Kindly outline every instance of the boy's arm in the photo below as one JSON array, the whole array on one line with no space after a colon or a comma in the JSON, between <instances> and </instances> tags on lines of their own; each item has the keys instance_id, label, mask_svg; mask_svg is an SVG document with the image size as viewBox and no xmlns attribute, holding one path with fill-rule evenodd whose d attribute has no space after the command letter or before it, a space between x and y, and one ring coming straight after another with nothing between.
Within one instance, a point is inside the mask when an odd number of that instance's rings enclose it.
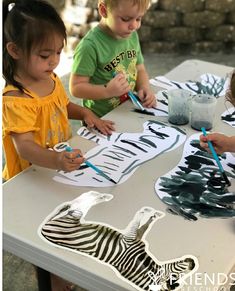
<instances>
[{"instance_id":1,"label":"boy's arm","mask_svg":"<svg viewBox=\"0 0 235 291\"><path fill-rule=\"evenodd\" d=\"M141 99L143 106L148 108L155 107L156 105L156 99L154 94L151 89L149 81L149 77L145 68L144 64L140 64L138 65L137 66L137 73L136 88L135 88L138 93L139 98Z\"/></svg>"},{"instance_id":2,"label":"boy's arm","mask_svg":"<svg viewBox=\"0 0 235 291\"><path fill-rule=\"evenodd\" d=\"M137 74L136 87L136 91L139 91L141 89L150 89L149 77L145 67L144 64L140 64L138 65L137 66Z\"/></svg>"},{"instance_id":3,"label":"boy's arm","mask_svg":"<svg viewBox=\"0 0 235 291\"><path fill-rule=\"evenodd\" d=\"M92 84L89 81L89 77L85 76L78 75L71 73L69 87L71 95L78 98L96 100L105 99L110 98L116 96L120 96L128 92L130 89L128 82L126 79L124 74L118 74L106 84L102 85L98 85Z\"/></svg>"},{"instance_id":4,"label":"boy's arm","mask_svg":"<svg viewBox=\"0 0 235 291\"><path fill-rule=\"evenodd\" d=\"M90 99L94 100L105 99L110 97L106 85L97 85L89 83L89 77L85 76L78 75L71 73L69 87L70 92L72 96L85 99Z\"/></svg>"}]
</instances>

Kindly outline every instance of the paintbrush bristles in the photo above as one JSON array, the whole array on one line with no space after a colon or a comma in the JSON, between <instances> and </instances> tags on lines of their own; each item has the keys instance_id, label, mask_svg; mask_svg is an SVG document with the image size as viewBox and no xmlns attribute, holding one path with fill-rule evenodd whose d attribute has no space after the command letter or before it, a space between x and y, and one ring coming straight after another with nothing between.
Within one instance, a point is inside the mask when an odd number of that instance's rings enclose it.
<instances>
[{"instance_id":1,"label":"paintbrush bristles","mask_svg":"<svg viewBox=\"0 0 235 291\"><path fill-rule=\"evenodd\" d=\"M139 109L135 108L134 111L135 112L144 114L154 116L156 115L152 112L150 112L144 109L144 110Z\"/></svg>"},{"instance_id":2,"label":"paintbrush bristles","mask_svg":"<svg viewBox=\"0 0 235 291\"><path fill-rule=\"evenodd\" d=\"M225 181L228 186L231 186L231 183L228 178L226 174L225 173L224 171L222 174Z\"/></svg>"}]
</instances>

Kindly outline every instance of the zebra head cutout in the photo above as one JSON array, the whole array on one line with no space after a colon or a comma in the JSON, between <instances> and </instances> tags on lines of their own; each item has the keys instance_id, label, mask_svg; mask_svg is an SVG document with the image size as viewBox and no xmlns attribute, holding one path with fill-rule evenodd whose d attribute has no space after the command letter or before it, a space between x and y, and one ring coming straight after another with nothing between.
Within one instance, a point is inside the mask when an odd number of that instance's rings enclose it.
<instances>
[{"instance_id":1,"label":"zebra head cutout","mask_svg":"<svg viewBox=\"0 0 235 291\"><path fill-rule=\"evenodd\" d=\"M42 239L49 243L74 252L88 256L112 268L119 277L133 286L138 290L176 290L182 286L182 281L193 273L197 269L198 265L197 259L192 256L187 256L163 262L158 261L148 250L148 244L145 238L146 234L150 229L154 222L163 217L164 213L156 210L150 207L144 207L137 211L132 220L122 232L107 224L84 220L84 216L92 205L112 199L112 195L91 191L82 195L74 200L63 204L56 208L45 220L39 228L39 234Z\"/></svg>"}]
</instances>

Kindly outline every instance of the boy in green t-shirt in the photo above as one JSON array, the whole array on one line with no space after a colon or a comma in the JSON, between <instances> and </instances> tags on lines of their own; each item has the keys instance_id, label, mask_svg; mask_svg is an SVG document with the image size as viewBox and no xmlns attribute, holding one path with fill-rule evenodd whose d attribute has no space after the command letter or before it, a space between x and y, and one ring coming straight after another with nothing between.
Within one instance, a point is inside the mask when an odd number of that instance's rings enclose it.
<instances>
[{"instance_id":1,"label":"boy in green t-shirt","mask_svg":"<svg viewBox=\"0 0 235 291\"><path fill-rule=\"evenodd\" d=\"M150 88L148 75L146 71L137 33L136 31L140 28L142 18L150 4L150 0L98 0L98 7L101 18L99 25L88 32L75 49L74 60L70 81L70 91L73 96L83 99L83 105L89 108L100 117L107 113L124 101L128 98L126 93L130 90L136 90L142 102L143 106L149 108L156 105L156 99Z\"/></svg>"}]
</instances>

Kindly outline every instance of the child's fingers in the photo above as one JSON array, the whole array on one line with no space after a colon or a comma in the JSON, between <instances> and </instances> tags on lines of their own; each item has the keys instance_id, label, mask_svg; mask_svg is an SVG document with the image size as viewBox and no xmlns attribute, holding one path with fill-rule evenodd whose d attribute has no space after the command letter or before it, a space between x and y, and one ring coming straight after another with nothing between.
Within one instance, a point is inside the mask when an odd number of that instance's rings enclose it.
<instances>
[{"instance_id":1,"label":"child's fingers","mask_svg":"<svg viewBox=\"0 0 235 291\"><path fill-rule=\"evenodd\" d=\"M156 98L154 98L146 96L143 102L142 101L143 106L148 108L155 107L156 105Z\"/></svg>"},{"instance_id":2,"label":"child's fingers","mask_svg":"<svg viewBox=\"0 0 235 291\"><path fill-rule=\"evenodd\" d=\"M202 143L206 143L208 141L207 136L201 135L200 136L200 140Z\"/></svg>"},{"instance_id":3,"label":"child's fingers","mask_svg":"<svg viewBox=\"0 0 235 291\"><path fill-rule=\"evenodd\" d=\"M83 158L81 151L79 149L75 149L71 152L66 152L65 150L64 155L64 159L65 163L75 164L79 164L83 163L84 159L84 156Z\"/></svg>"},{"instance_id":4,"label":"child's fingers","mask_svg":"<svg viewBox=\"0 0 235 291\"><path fill-rule=\"evenodd\" d=\"M70 172L75 170L79 169L79 168L84 161L84 158L83 157L79 157L75 156L74 158L68 158L70 159L66 158L64 161L63 170Z\"/></svg>"},{"instance_id":5,"label":"child's fingers","mask_svg":"<svg viewBox=\"0 0 235 291\"><path fill-rule=\"evenodd\" d=\"M145 97L144 91L142 89L138 91L138 97L141 101L142 103L144 101Z\"/></svg>"},{"instance_id":6,"label":"child's fingers","mask_svg":"<svg viewBox=\"0 0 235 291\"><path fill-rule=\"evenodd\" d=\"M113 133L111 132L115 130L114 126L114 122L105 120L101 120L101 121L98 125L97 123L97 128L102 134L106 135L110 135Z\"/></svg>"},{"instance_id":7,"label":"child's fingers","mask_svg":"<svg viewBox=\"0 0 235 291\"><path fill-rule=\"evenodd\" d=\"M208 148L208 144L204 142L201 141L200 144L200 146L204 148Z\"/></svg>"},{"instance_id":8,"label":"child's fingers","mask_svg":"<svg viewBox=\"0 0 235 291\"><path fill-rule=\"evenodd\" d=\"M115 122L114 122L110 120L102 120L106 126L107 125L109 127L114 129Z\"/></svg>"},{"instance_id":9,"label":"child's fingers","mask_svg":"<svg viewBox=\"0 0 235 291\"><path fill-rule=\"evenodd\" d=\"M156 101L156 97L152 93L144 92L143 88L142 90L141 88L138 92L138 96L142 103L144 107L151 108L151 107L155 107L157 103Z\"/></svg>"},{"instance_id":10,"label":"child's fingers","mask_svg":"<svg viewBox=\"0 0 235 291\"><path fill-rule=\"evenodd\" d=\"M88 128L92 128L95 127L95 123L93 121L93 117L89 118L88 117L85 121L86 124ZM95 116L94 118L96 118Z\"/></svg>"},{"instance_id":11,"label":"child's fingers","mask_svg":"<svg viewBox=\"0 0 235 291\"><path fill-rule=\"evenodd\" d=\"M104 129L104 132L102 132L106 135L111 135L114 130L115 132L115 130L114 126L107 124Z\"/></svg>"},{"instance_id":12,"label":"child's fingers","mask_svg":"<svg viewBox=\"0 0 235 291\"><path fill-rule=\"evenodd\" d=\"M125 74L122 72L118 72L120 73L116 74L116 77L115 75L114 79L119 80L126 79Z\"/></svg>"},{"instance_id":13,"label":"child's fingers","mask_svg":"<svg viewBox=\"0 0 235 291\"><path fill-rule=\"evenodd\" d=\"M114 124L108 124L108 127L111 132L114 131L115 131L115 127Z\"/></svg>"},{"instance_id":14,"label":"child's fingers","mask_svg":"<svg viewBox=\"0 0 235 291\"><path fill-rule=\"evenodd\" d=\"M74 149L73 152L73 156L70 158L74 161L72 162L79 163L80 163L84 161L84 158L81 151L78 149Z\"/></svg>"}]
</instances>

